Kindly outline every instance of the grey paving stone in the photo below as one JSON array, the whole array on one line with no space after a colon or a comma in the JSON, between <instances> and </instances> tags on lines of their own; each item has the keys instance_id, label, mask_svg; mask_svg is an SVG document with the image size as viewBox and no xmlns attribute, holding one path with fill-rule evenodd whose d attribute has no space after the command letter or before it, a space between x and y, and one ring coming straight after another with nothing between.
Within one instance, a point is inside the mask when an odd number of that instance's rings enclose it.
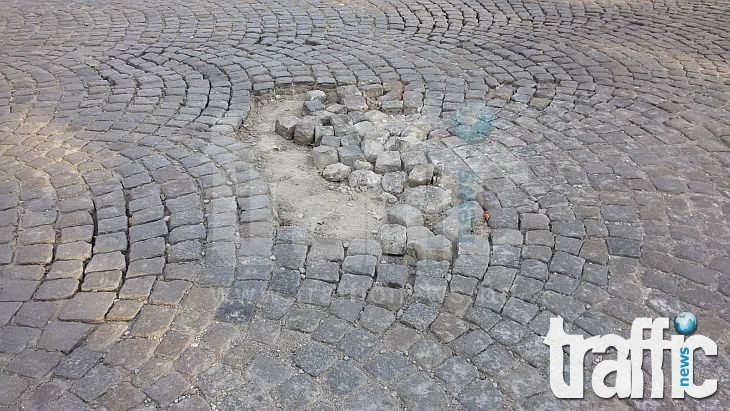
<instances>
[{"instance_id":1,"label":"grey paving stone","mask_svg":"<svg viewBox=\"0 0 730 411\"><path fill-rule=\"evenodd\" d=\"M476 380L464 388L457 398L460 404L470 411L480 410L492 408L501 408L504 402L504 395L488 381L484 380Z\"/></svg>"},{"instance_id":2,"label":"grey paving stone","mask_svg":"<svg viewBox=\"0 0 730 411\"><path fill-rule=\"evenodd\" d=\"M308 246L300 244L278 244L273 247L273 254L276 258L276 264L287 269L291 269L295 270L304 266Z\"/></svg>"},{"instance_id":3,"label":"grey paving stone","mask_svg":"<svg viewBox=\"0 0 730 411\"><path fill-rule=\"evenodd\" d=\"M293 368L281 360L263 355L259 355L254 358L246 369L246 375L251 381L256 381L257 385L265 389L269 389L277 386L294 374Z\"/></svg>"},{"instance_id":4,"label":"grey paving stone","mask_svg":"<svg viewBox=\"0 0 730 411\"><path fill-rule=\"evenodd\" d=\"M324 315L321 311L301 306L294 306L289 311L286 317L286 326L294 330L309 333L313 332L314 330L318 328L323 319Z\"/></svg>"},{"instance_id":5,"label":"grey paving stone","mask_svg":"<svg viewBox=\"0 0 730 411\"><path fill-rule=\"evenodd\" d=\"M463 317L471 306L473 302L471 296L460 294L453 292L449 292L446 296L443 307L445 311L458 316Z\"/></svg>"},{"instance_id":6,"label":"grey paving stone","mask_svg":"<svg viewBox=\"0 0 730 411\"><path fill-rule=\"evenodd\" d=\"M402 289L396 289L379 286L375 286L370 289L366 300L367 302L392 311L397 311L402 307L405 301L405 291Z\"/></svg>"},{"instance_id":7,"label":"grey paving stone","mask_svg":"<svg viewBox=\"0 0 730 411\"><path fill-rule=\"evenodd\" d=\"M78 321L92 323L99 323L103 321L105 316L116 297L115 293L107 292L83 292L77 294L63 306L58 316L59 320L70 321Z\"/></svg>"},{"instance_id":8,"label":"grey paving stone","mask_svg":"<svg viewBox=\"0 0 730 411\"><path fill-rule=\"evenodd\" d=\"M119 291L118 294L120 298L130 299L145 300L149 297L156 277L148 276L139 278L126 279L122 287Z\"/></svg>"},{"instance_id":9,"label":"grey paving stone","mask_svg":"<svg viewBox=\"0 0 730 411\"><path fill-rule=\"evenodd\" d=\"M173 371L169 374L161 378L144 391L153 401L163 407L167 406L181 394L189 388L190 384L181 374Z\"/></svg>"},{"instance_id":10,"label":"grey paving stone","mask_svg":"<svg viewBox=\"0 0 730 411\"><path fill-rule=\"evenodd\" d=\"M389 224L395 224L407 227L416 226L422 226L424 223L423 213L416 208L407 204L398 204L387 210L387 220Z\"/></svg>"},{"instance_id":11,"label":"grey paving stone","mask_svg":"<svg viewBox=\"0 0 730 411\"><path fill-rule=\"evenodd\" d=\"M339 318L343 319L350 322L355 322L357 319L363 307L363 302L356 299L342 298L334 299L328 310L329 313L334 315Z\"/></svg>"},{"instance_id":12,"label":"grey paving stone","mask_svg":"<svg viewBox=\"0 0 730 411\"><path fill-rule=\"evenodd\" d=\"M230 411L248 409L252 410L270 408L274 406L274 402L269 393L264 389L255 384L251 383L231 390L220 405L219 408L223 410L228 410Z\"/></svg>"},{"instance_id":13,"label":"grey paving stone","mask_svg":"<svg viewBox=\"0 0 730 411\"><path fill-rule=\"evenodd\" d=\"M449 359L434 370L435 376L445 383L448 391L453 393L457 393L479 376L479 374L475 366L469 363L461 357L456 356Z\"/></svg>"},{"instance_id":14,"label":"grey paving stone","mask_svg":"<svg viewBox=\"0 0 730 411\"><path fill-rule=\"evenodd\" d=\"M190 282L182 280L165 281L157 280L154 285L150 297L150 301L155 304L166 305L175 305L179 304L186 292L191 286Z\"/></svg>"},{"instance_id":15,"label":"grey paving stone","mask_svg":"<svg viewBox=\"0 0 730 411\"><path fill-rule=\"evenodd\" d=\"M483 330L476 329L463 334L452 342L450 346L456 354L467 357L472 357L479 354L493 342L492 338Z\"/></svg>"},{"instance_id":16,"label":"grey paving stone","mask_svg":"<svg viewBox=\"0 0 730 411\"><path fill-rule=\"evenodd\" d=\"M71 352L93 328L91 325L82 323L68 322L51 322L44 327L37 345L39 348L49 351L61 351L65 353Z\"/></svg>"},{"instance_id":17,"label":"grey paving stone","mask_svg":"<svg viewBox=\"0 0 730 411\"><path fill-rule=\"evenodd\" d=\"M104 406L110 409L115 409L130 408L141 405L147 397L141 390L126 382L124 382L109 391L100 398L99 401Z\"/></svg>"},{"instance_id":18,"label":"grey paving stone","mask_svg":"<svg viewBox=\"0 0 730 411\"><path fill-rule=\"evenodd\" d=\"M290 226L284 226L276 229L276 242L279 244L306 244L309 233L306 227Z\"/></svg>"},{"instance_id":19,"label":"grey paving stone","mask_svg":"<svg viewBox=\"0 0 730 411\"><path fill-rule=\"evenodd\" d=\"M46 275L46 279L51 279L68 278L79 279L83 272L83 265L82 261L54 261L51 267L50 271Z\"/></svg>"},{"instance_id":20,"label":"grey paving stone","mask_svg":"<svg viewBox=\"0 0 730 411\"><path fill-rule=\"evenodd\" d=\"M34 245L20 246L15 249L15 263L20 265L37 264L46 264L50 263L53 257L53 247L49 244L36 244Z\"/></svg>"},{"instance_id":21,"label":"grey paving stone","mask_svg":"<svg viewBox=\"0 0 730 411\"><path fill-rule=\"evenodd\" d=\"M290 270L275 270L269 284L269 289L271 290L287 296L294 296L300 284L300 275L298 271Z\"/></svg>"},{"instance_id":22,"label":"grey paving stone","mask_svg":"<svg viewBox=\"0 0 730 411\"><path fill-rule=\"evenodd\" d=\"M554 234L549 231L545 230L531 230L526 233L525 244L552 247L555 245L555 238Z\"/></svg>"},{"instance_id":23,"label":"grey paving stone","mask_svg":"<svg viewBox=\"0 0 730 411\"><path fill-rule=\"evenodd\" d=\"M641 256L641 242L634 240L627 239L623 238L608 238L607 241L608 246L608 250L611 255L614 255L637 258Z\"/></svg>"},{"instance_id":24,"label":"grey paving stone","mask_svg":"<svg viewBox=\"0 0 730 411\"><path fill-rule=\"evenodd\" d=\"M152 355L158 342L154 340L148 340L144 338L127 338L119 341L105 356L105 363L113 366L126 368L129 370L134 370L140 368Z\"/></svg>"},{"instance_id":25,"label":"grey paving stone","mask_svg":"<svg viewBox=\"0 0 730 411\"><path fill-rule=\"evenodd\" d=\"M78 290L78 281L74 279L56 279L58 280L43 281L33 295L35 300L40 300L53 301L65 299L72 297Z\"/></svg>"},{"instance_id":26,"label":"grey paving stone","mask_svg":"<svg viewBox=\"0 0 730 411\"><path fill-rule=\"evenodd\" d=\"M584 304L575 301L571 299L565 298L565 296L551 291L546 291L541 294L537 302L551 311L562 316L570 321L574 320L584 312L585 308Z\"/></svg>"},{"instance_id":27,"label":"grey paving stone","mask_svg":"<svg viewBox=\"0 0 730 411\"><path fill-rule=\"evenodd\" d=\"M378 262L376 257L372 255L354 255L345 257L342 266L342 270L346 273L361 275L366 275L371 277L375 277L375 272Z\"/></svg>"},{"instance_id":28,"label":"grey paving stone","mask_svg":"<svg viewBox=\"0 0 730 411\"><path fill-rule=\"evenodd\" d=\"M0 326L7 324L14 315L14 325L34 327L42 327L47 323L57 310L59 304L52 302L39 302L29 301L24 303L16 302L10 302L0 303Z\"/></svg>"},{"instance_id":29,"label":"grey paving stone","mask_svg":"<svg viewBox=\"0 0 730 411\"><path fill-rule=\"evenodd\" d=\"M414 296L417 300L427 304L436 305L442 304L446 294L448 283L446 279L423 276L416 275L414 286Z\"/></svg>"},{"instance_id":30,"label":"grey paving stone","mask_svg":"<svg viewBox=\"0 0 730 411\"><path fill-rule=\"evenodd\" d=\"M507 295L491 289L487 287L479 287L477 296L473 304L478 307L484 307L496 312L500 312L507 300Z\"/></svg>"},{"instance_id":31,"label":"grey paving stone","mask_svg":"<svg viewBox=\"0 0 730 411\"><path fill-rule=\"evenodd\" d=\"M585 227L582 222L578 221L567 222L559 221L559 222L553 222L551 231L557 235L560 235L568 237L581 238L585 237L586 233L585 231Z\"/></svg>"},{"instance_id":32,"label":"grey paving stone","mask_svg":"<svg viewBox=\"0 0 730 411\"><path fill-rule=\"evenodd\" d=\"M489 264L489 256L471 255L467 254L465 255L461 255L455 260L452 271L453 273L458 275L476 278L481 280L483 278Z\"/></svg>"},{"instance_id":33,"label":"grey paving stone","mask_svg":"<svg viewBox=\"0 0 730 411\"><path fill-rule=\"evenodd\" d=\"M378 241L374 240L357 238L350 241L347 248L347 256L362 255L372 255L377 257L381 255L383 252Z\"/></svg>"},{"instance_id":34,"label":"grey paving stone","mask_svg":"<svg viewBox=\"0 0 730 411\"><path fill-rule=\"evenodd\" d=\"M236 267L236 278L244 280L268 280L270 279L274 269L274 262L267 258L254 256L243 259L239 259L239 263Z\"/></svg>"},{"instance_id":35,"label":"grey paving stone","mask_svg":"<svg viewBox=\"0 0 730 411\"><path fill-rule=\"evenodd\" d=\"M130 330L130 335L149 338L159 338L168 330L173 320L175 313L174 308L157 305L147 304L143 306Z\"/></svg>"},{"instance_id":36,"label":"grey paving stone","mask_svg":"<svg viewBox=\"0 0 730 411\"><path fill-rule=\"evenodd\" d=\"M470 329L469 328L468 324L457 317L447 313L441 313L431 325L431 330L438 339L445 343L449 343Z\"/></svg>"},{"instance_id":37,"label":"grey paving stone","mask_svg":"<svg viewBox=\"0 0 730 411\"><path fill-rule=\"evenodd\" d=\"M509 299L504 306L502 312L503 315L514 320L523 325L527 325L537 314L539 310L537 305L526 302L517 298L509 298Z\"/></svg>"},{"instance_id":38,"label":"grey paving stone","mask_svg":"<svg viewBox=\"0 0 730 411\"><path fill-rule=\"evenodd\" d=\"M118 270L113 271L94 272L86 275L82 284L81 285L81 291L116 291L122 283L122 272Z\"/></svg>"},{"instance_id":39,"label":"grey paving stone","mask_svg":"<svg viewBox=\"0 0 730 411\"><path fill-rule=\"evenodd\" d=\"M504 244L517 246L522 245L523 241L523 236L519 230L510 229L506 229L500 228L492 231L491 236L492 244L497 245Z\"/></svg>"},{"instance_id":40,"label":"grey paving stone","mask_svg":"<svg viewBox=\"0 0 730 411\"><path fill-rule=\"evenodd\" d=\"M453 257L453 246L448 238L442 235L436 235L436 236L417 239L413 244L416 256L419 260L430 260L451 262Z\"/></svg>"},{"instance_id":41,"label":"grey paving stone","mask_svg":"<svg viewBox=\"0 0 730 411\"><path fill-rule=\"evenodd\" d=\"M308 261L306 265L306 274L307 278L324 281L331 283L337 283L340 277L339 272L339 266L336 262L322 261Z\"/></svg>"},{"instance_id":42,"label":"grey paving stone","mask_svg":"<svg viewBox=\"0 0 730 411\"><path fill-rule=\"evenodd\" d=\"M90 243L82 241L59 244L56 249L55 258L57 260L73 260L86 261L91 257L92 251L91 245ZM126 251L126 244L124 248ZM120 246L115 248L121 248Z\"/></svg>"},{"instance_id":43,"label":"grey paving stone","mask_svg":"<svg viewBox=\"0 0 730 411\"><path fill-rule=\"evenodd\" d=\"M125 257L119 252L110 252L112 253L99 254L95 254L86 266L84 271L87 273L102 271L117 270L126 270L126 264Z\"/></svg>"},{"instance_id":44,"label":"grey paving stone","mask_svg":"<svg viewBox=\"0 0 730 411\"><path fill-rule=\"evenodd\" d=\"M11 406L29 385L28 381L18 376L5 374L0 374L0 387L2 388L0 391L0 405Z\"/></svg>"},{"instance_id":45,"label":"grey paving stone","mask_svg":"<svg viewBox=\"0 0 730 411\"><path fill-rule=\"evenodd\" d=\"M470 307L466 312L464 318L480 327L486 331L490 330L501 318L501 316L490 310L486 308L480 307Z\"/></svg>"},{"instance_id":46,"label":"grey paving stone","mask_svg":"<svg viewBox=\"0 0 730 411\"><path fill-rule=\"evenodd\" d=\"M337 395L348 395L367 382L367 375L356 365L351 361L340 361L331 368L325 379L325 383L330 391Z\"/></svg>"},{"instance_id":47,"label":"grey paving stone","mask_svg":"<svg viewBox=\"0 0 730 411\"><path fill-rule=\"evenodd\" d=\"M380 344L378 339L373 333L358 329L354 329L346 335L338 342L337 347L342 353L351 358L360 361L364 360L374 352Z\"/></svg>"},{"instance_id":48,"label":"grey paving stone","mask_svg":"<svg viewBox=\"0 0 730 411\"><path fill-rule=\"evenodd\" d=\"M322 388L313 378L307 375L295 375L288 380L282 383L275 391L275 396L282 406L288 409L301 409L309 406L315 403L322 395Z\"/></svg>"},{"instance_id":49,"label":"grey paving stone","mask_svg":"<svg viewBox=\"0 0 730 411\"><path fill-rule=\"evenodd\" d=\"M297 294L298 301L309 304L312 304L326 307L330 304L331 296L335 289L335 285L321 281L315 280L307 279L302 282L302 284Z\"/></svg>"},{"instance_id":50,"label":"grey paving stone","mask_svg":"<svg viewBox=\"0 0 730 411\"><path fill-rule=\"evenodd\" d=\"M417 370L415 365L403 354L395 352L388 352L376 355L366 364L365 368L367 372L383 383L389 385L398 381Z\"/></svg>"},{"instance_id":51,"label":"grey paving stone","mask_svg":"<svg viewBox=\"0 0 730 411\"><path fill-rule=\"evenodd\" d=\"M446 394L434 380L430 378L424 373L419 372L411 375L402 380L396 388L397 392L404 402L407 407L413 409L443 409L447 407L448 401Z\"/></svg>"},{"instance_id":52,"label":"grey paving stone","mask_svg":"<svg viewBox=\"0 0 730 411\"><path fill-rule=\"evenodd\" d=\"M395 316L390 310L372 305L366 305L360 316L359 325L372 332L378 334L382 334L395 320Z\"/></svg>"},{"instance_id":53,"label":"grey paving stone","mask_svg":"<svg viewBox=\"0 0 730 411\"><path fill-rule=\"evenodd\" d=\"M312 241L310 250L307 256L307 261L314 261L318 260L325 261L343 261L344 257L344 249L341 241L335 239L331 239L319 237L315 237Z\"/></svg>"},{"instance_id":54,"label":"grey paving stone","mask_svg":"<svg viewBox=\"0 0 730 411\"><path fill-rule=\"evenodd\" d=\"M185 350L181 356L174 362L174 369L186 377L193 379L202 371L213 365L215 361L213 353L200 347L201 346L195 347L194 346Z\"/></svg>"},{"instance_id":55,"label":"grey paving stone","mask_svg":"<svg viewBox=\"0 0 730 411\"><path fill-rule=\"evenodd\" d=\"M552 251L550 247L544 246L532 245L528 245L523 247L522 252L522 257L526 259L535 259L546 263L549 262L552 257Z\"/></svg>"},{"instance_id":56,"label":"grey paving stone","mask_svg":"<svg viewBox=\"0 0 730 411\"><path fill-rule=\"evenodd\" d=\"M549 275L548 266L541 261L533 259L526 259L521 262L520 271L520 275L543 281L547 279Z\"/></svg>"},{"instance_id":57,"label":"grey paving stone","mask_svg":"<svg viewBox=\"0 0 730 411\"><path fill-rule=\"evenodd\" d=\"M450 291L470 296L475 293L478 282L477 278L466 277L459 275L454 275L449 283L449 287Z\"/></svg>"},{"instance_id":58,"label":"grey paving stone","mask_svg":"<svg viewBox=\"0 0 730 411\"><path fill-rule=\"evenodd\" d=\"M42 279L45 271L44 267L40 265L6 265L0 269L3 277L7 280L28 280L33 281Z\"/></svg>"},{"instance_id":59,"label":"grey paving stone","mask_svg":"<svg viewBox=\"0 0 730 411\"><path fill-rule=\"evenodd\" d=\"M24 302L30 300L40 283L38 281L24 280L10 280L5 282L0 288L0 302L12 301L19 302Z\"/></svg>"},{"instance_id":60,"label":"grey paving stone","mask_svg":"<svg viewBox=\"0 0 730 411\"><path fill-rule=\"evenodd\" d=\"M70 391L85 401L91 401L102 395L119 382L121 377L120 372L112 368L102 365L97 365L90 370L86 375L71 386Z\"/></svg>"},{"instance_id":61,"label":"grey paving stone","mask_svg":"<svg viewBox=\"0 0 730 411\"><path fill-rule=\"evenodd\" d=\"M555 251L562 251L571 254L576 255L579 253L583 243L583 240L579 239L561 236L556 236L555 241Z\"/></svg>"},{"instance_id":62,"label":"grey paving stone","mask_svg":"<svg viewBox=\"0 0 730 411\"><path fill-rule=\"evenodd\" d=\"M41 350L25 349L12 359L7 366L7 370L16 374L30 378L39 379L49 374L62 358L62 354L58 352L49 352Z\"/></svg>"},{"instance_id":63,"label":"grey paving stone","mask_svg":"<svg viewBox=\"0 0 730 411\"><path fill-rule=\"evenodd\" d=\"M512 396L519 398L524 398L532 396L545 391L547 388L547 382L546 378L540 375L535 368L528 365L521 365L511 370L504 378L500 380L500 386Z\"/></svg>"},{"instance_id":64,"label":"grey paving stone","mask_svg":"<svg viewBox=\"0 0 730 411\"><path fill-rule=\"evenodd\" d=\"M495 245L492 249L490 265L503 266L517 268L519 265L519 261L521 252L520 248L509 245Z\"/></svg>"},{"instance_id":65,"label":"grey paving stone","mask_svg":"<svg viewBox=\"0 0 730 411\"><path fill-rule=\"evenodd\" d=\"M481 285L488 286L496 290L504 292L508 291L512 285L513 281L514 281L517 270L512 268L497 266L490 266L487 271ZM521 263L524 267L526 261L531 261L529 260L525 260ZM546 266L544 270L547 270Z\"/></svg>"},{"instance_id":66,"label":"grey paving stone","mask_svg":"<svg viewBox=\"0 0 730 411\"><path fill-rule=\"evenodd\" d=\"M377 267L377 282L387 287L400 288L404 287L408 278L408 267L404 265L394 264L379 264Z\"/></svg>"},{"instance_id":67,"label":"grey paving stone","mask_svg":"<svg viewBox=\"0 0 730 411\"><path fill-rule=\"evenodd\" d=\"M446 276L448 272L449 267L449 263L446 261L423 260L416 262L416 275L421 276L427 277L442 278Z\"/></svg>"},{"instance_id":68,"label":"grey paving stone","mask_svg":"<svg viewBox=\"0 0 730 411\"><path fill-rule=\"evenodd\" d=\"M270 319L277 320L283 317L293 303L293 299L285 297L275 293L266 293L259 302L261 315L265 318Z\"/></svg>"},{"instance_id":69,"label":"grey paving stone","mask_svg":"<svg viewBox=\"0 0 730 411\"><path fill-rule=\"evenodd\" d=\"M222 304L218 309L216 316L219 320L236 324L247 324L251 319L256 309L256 305L249 302L238 302L230 301Z\"/></svg>"},{"instance_id":70,"label":"grey paving stone","mask_svg":"<svg viewBox=\"0 0 730 411\"><path fill-rule=\"evenodd\" d=\"M492 376L496 376L501 373L505 373L519 363L512 353L497 345L489 345L483 352L472 359L472 363L481 371Z\"/></svg>"},{"instance_id":71,"label":"grey paving stone","mask_svg":"<svg viewBox=\"0 0 730 411\"><path fill-rule=\"evenodd\" d=\"M351 328L345 320L332 317L329 317L323 321L321 325L312 335L313 339L326 343L333 344L341 340L345 334L349 332Z\"/></svg>"},{"instance_id":72,"label":"grey paving stone","mask_svg":"<svg viewBox=\"0 0 730 411\"><path fill-rule=\"evenodd\" d=\"M527 333L527 329L516 322L507 319L497 323L489 331L490 336L499 342L505 345L513 345L518 343Z\"/></svg>"},{"instance_id":73,"label":"grey paving stone","mask_svg":"<svg viewBox=\"0 0 730 411\"><path fill-rule=\"evenodd\" d=\"M544 337L532 333L524 337L520 343L515 348L516 352L530 364L541 369L547 366L549 362L549 350L548 346L544 344Z\"/></svg>"},{"instance_id":74,"label":"grey paving stone","mask_svg":"<svg viewBox=\"0 0 730 411\"><path fill-rule=\"evenodd\" d=\"M479 255L489 257L491 248L489 238L487 235L462 234L457 243L458 255Z\"/></svg>"},{"instance_id":75,"label":"grey paving stone","mask_svg":"<svg viewBox=\"0 0 730 411\"><path fill-rule=\"evenodd\" d=\"M430 370L442 363L451 356L451 350L446 346L440 343L436 340L430 337L424 337L413 345L408 352L408 356L412 358L425 369Z\"/></svg>"},{"instance_id":76,"label":"grey paving stone","mask_svg":"<svg viewBox=\"0 0 730 411\"><path fill-rule=\"evenodd\" d=\"M438 311L436 308L420 303L413 303L406 309L400 319L405 324L421 331L428 328L438 316Z\"/></svg>"},{"instance_id":77,"label":"grey paving stone","mask_svg":"<svg viewBox=\"0 0 730 411\"><path fill-rule=\"evenodd\" d=\"M407 231L405 227L397 224L386 224L379 227L378 239L380 243L383 254L396 255L403 255L406 251Z\"/></svg>"},{"instance_id":78,"label":"grey paving stone","mask_svg":"<svg viewBox=\"0 0 730 411\"><path fill-rule=\"evenodd\" d=\"M293 357L294 364L312 376L317 377L323 373L337 361L338 355L322 343L313 342L297 349Z\"/></svg>"},{"instance_id":79,"label":"grey paving stone","mask_svg":"<svg viewBox=\"0 0 730 411\"><path fill-rule=\"evenodd\" d=\"M550 271L552 271L568 275L574 277L578 277L581 275L585 261L584 259L564 252L556 252L554 255L549 267Z\"/></svg>"},{"instance_id":80,"label":"grey paving stone","mask_svg":"<svg viewBox=\"0 0 730 411\"><path fill-rule=\"evenodd\" d=\"M564 294L568 295L572 294L579 284L579 280L575 278L557 273L553 273L548 280L545 285L545 290L550 290L558 292Z\"/></svg>"},{"instance_id":81,"label":"grey paving stone","mask_svg":"<svg viewBox=\"0 0 730 411\"><path fill-rule=\"evenodd\" d=\"M337 294L340 296L347 296L361 299L365 298L368 290L374 281L368 276L346 274L342 274L341 279L337 287Z\"/></svg>"}]
</instances>

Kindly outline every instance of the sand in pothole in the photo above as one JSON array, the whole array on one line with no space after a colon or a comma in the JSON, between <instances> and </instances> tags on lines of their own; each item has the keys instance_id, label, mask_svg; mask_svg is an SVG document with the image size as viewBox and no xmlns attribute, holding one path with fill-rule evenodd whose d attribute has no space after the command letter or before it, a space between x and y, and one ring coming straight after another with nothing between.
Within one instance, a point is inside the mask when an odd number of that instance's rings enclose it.
<instances>
[{"instance_id":1,"label":"sand in pothole","mask_svg":"<svg viewBox=\"0 0 730 411\"><path fill-rule=\"evenodd\" d=\"M373 238L385 215L385 205L376 192L371 191L350 193L339 191L340 187L348 188L344 185L328 182L320 176L312 161L310 153L311 147L301 146L276 134L274 128L276 119L288 115L301 116L301 109L304 95L295 95L280 99L262 100L255 106L249 119L240 132L242 140L254 143L259 170L269 184L272 194L272 200L281 225L298 225L308 227L312 234L348 240L355 238Z\"/></svg>"}]
</instances>

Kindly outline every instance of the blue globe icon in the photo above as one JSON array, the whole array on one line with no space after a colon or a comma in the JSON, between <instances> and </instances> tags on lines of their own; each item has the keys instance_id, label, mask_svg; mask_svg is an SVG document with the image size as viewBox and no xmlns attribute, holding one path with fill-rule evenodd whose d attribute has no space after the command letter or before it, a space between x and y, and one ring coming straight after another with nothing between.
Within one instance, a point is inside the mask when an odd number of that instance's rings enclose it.
<instances>
[{"instance_id":1,"label":"blue globe icon","mask_svg":"<svg viewBox=\"0 0 730 411\"><path fill-rule=\"evenodd\" d=\"M689 312L681 312L675 317L674 321L674 325L677 332L683 335L687 335L690 334L696 330L697 322L696 316Z\"/></svg>"}]
</instances>

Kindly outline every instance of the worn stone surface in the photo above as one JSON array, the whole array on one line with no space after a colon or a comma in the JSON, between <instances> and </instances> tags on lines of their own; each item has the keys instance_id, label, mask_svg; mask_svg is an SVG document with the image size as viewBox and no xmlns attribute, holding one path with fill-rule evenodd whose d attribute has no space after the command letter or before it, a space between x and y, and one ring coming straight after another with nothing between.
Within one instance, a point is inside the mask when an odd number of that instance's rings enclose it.
<instances>
[{"instance_id":1,"label":"worn stone surface","mask_svg":"<svg viewBox=\"0 0 730 411\"><path fill-rule=\"evenodd\" d=\"M324 167L322 176L329 181L336 182L347 180L351 173L351 167L341 163L335 163L329 164Z\"/></svg>"},{"instance_id":2,"label":"worn stone surface","mask_svg":"<svg viewBox=\"0 0 730 411\"><path fill-rule=\"evenodd\" d=\"M407 231L405 227L397 224L387 224L380 227L378 236L381 246L383 254L402 255L406 252Z\"/></svg>"},{"instance_id":3,"label":"worn stone surface","mask_svg":"<svg viewBox=\"0 0 730 411\"><path fill-rule=\"evenodd\" d=\"M452 200L450 195L446 191L441 188L433 186L421 186L409 189L404 192L404 202L420 210L425 213L434 214L442 212L449 208L452 204Z\"/></svg>"}]
</instances>

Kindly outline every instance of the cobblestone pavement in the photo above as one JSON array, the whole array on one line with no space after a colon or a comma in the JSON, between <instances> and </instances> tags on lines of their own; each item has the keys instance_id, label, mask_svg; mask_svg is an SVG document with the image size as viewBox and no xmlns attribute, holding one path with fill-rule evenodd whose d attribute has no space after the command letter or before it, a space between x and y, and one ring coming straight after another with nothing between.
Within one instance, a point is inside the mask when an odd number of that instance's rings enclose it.
<instances>
[{"instance_id":1,"label":"cobblestone pavement","mask_svg":"<svg viewBox=\"0 0 730 411\"><path fill-rule=\"evenodd\" d=\"M450 0L56 1L5 0L0 7L0 406L29 409L146 408L196 409L301 408L309 409L554 408L722 409L729 397L730 193L730 4L723 1L468 1ZM469 102L485 102L496 113L489 139L474 146L450 137L428 154L446 165L447 174L470 169L485 186L479 202L490 213L491 261L486 274L429 280L423 287L436 293L417 301L404 292L401 268L378 267L377 286L369 275L339 274L343 245L325 242L307 245L306 232L277 228L267 199L268 185L256 171L252 148L235 135L257 95L288 89L393 83L405 84L402 108L447 118ZM719 343L718 358L698 361L697 378L719 378L718 394L705 400L600 400L591 394L589 376L585 401L559 402L547 384L547 347L541 344L551 316L562 315L570 332L626 334L635 316L673 316L682 310L697 314L700 332Z\"/></svg>"}]
</instances>

